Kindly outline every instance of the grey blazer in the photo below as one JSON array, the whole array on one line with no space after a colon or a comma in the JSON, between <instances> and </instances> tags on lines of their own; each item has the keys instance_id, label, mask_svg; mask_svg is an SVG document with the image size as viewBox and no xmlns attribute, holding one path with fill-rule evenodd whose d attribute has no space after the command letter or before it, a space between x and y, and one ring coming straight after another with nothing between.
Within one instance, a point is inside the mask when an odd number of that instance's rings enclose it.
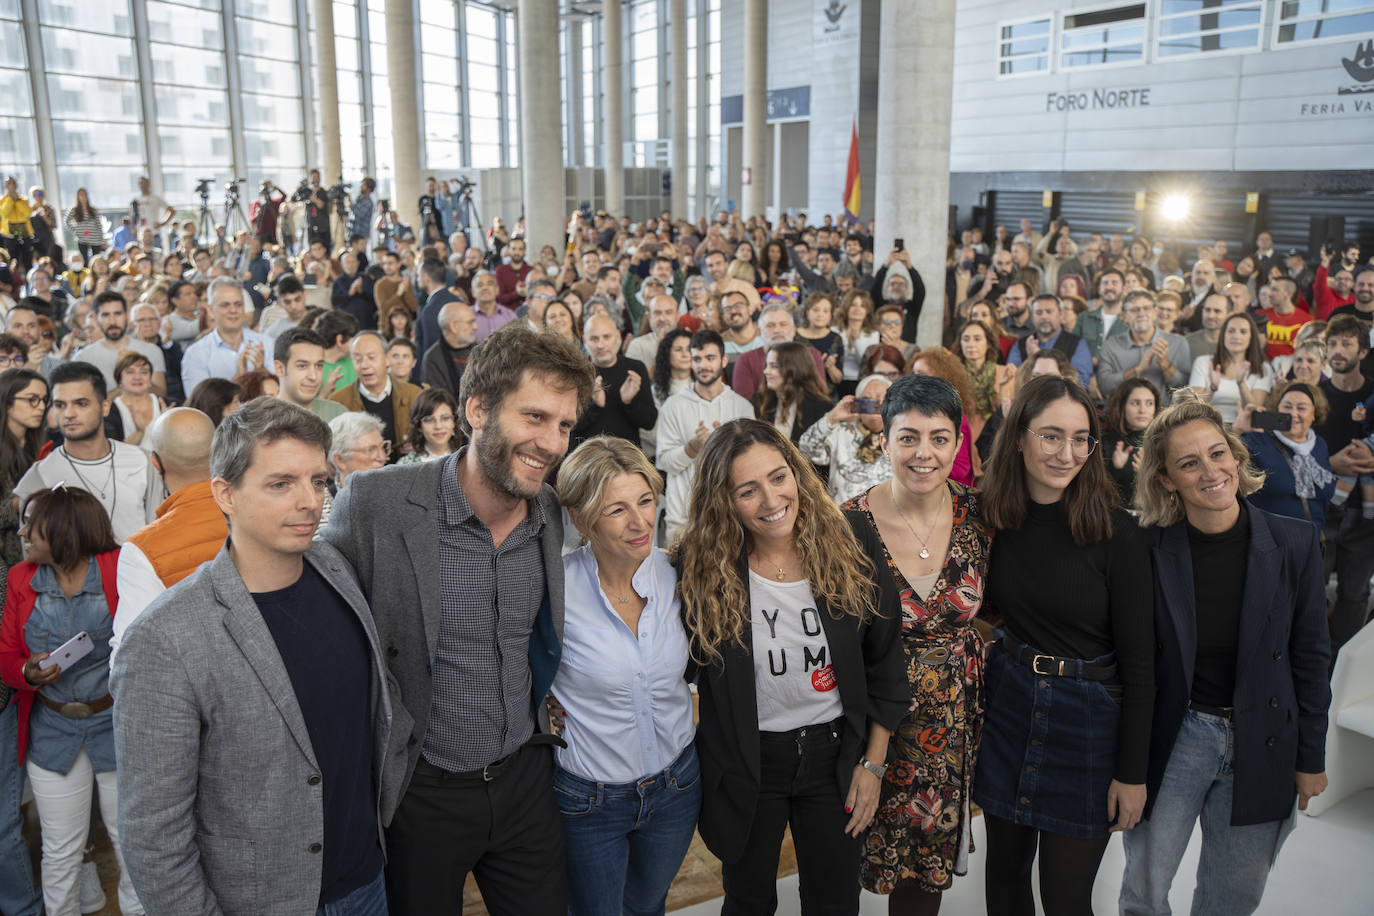
<instances>
[{"instance_id":1,"label":"grey blazer","mask_svg":"<svg viewBox=\"0 0 1374 916\"><path fill-rule=\"evenodd\" d=\"M435 655L442 615L438 534L440 474L452 464L446 459L355 473L333 504L322 538L336 547L353 568L371 608L386 661L399 686L400 701L413 721L413 733L408 737L405 776L399 795L403 795L419 758L427 730L432 696L431 661ZM552 487L545 485L538 497L546 520L540 537L546 585L545 597L530 642L529 658L532 678L532 709L537 708L549 691L561 657L564 614L561 511ZM538 729L546 729L544 717L535 714ZM394 809L385 812L388 823Z\"/></svg>"},{"instance_id":2,"label":"grey blazer","mask_svg":"<svg viewBox=\"0 0 1374 916\"><path fill-rule=\"evenodd\" d=\"M127 631L111 672L118 770L120 837L125 865L148 916L314 915L322 881L323 795L318 766L301 711L273 637L225 548L216 558L160 596ZM317 541L305 558L345 599L363 625L372 649L374 714L373 772L378 774L377 828L381 840L384 810L394 810L410 717L390 701L392 691L369 610L344 559L332 548Z\"/></svg>"}]
</instances>

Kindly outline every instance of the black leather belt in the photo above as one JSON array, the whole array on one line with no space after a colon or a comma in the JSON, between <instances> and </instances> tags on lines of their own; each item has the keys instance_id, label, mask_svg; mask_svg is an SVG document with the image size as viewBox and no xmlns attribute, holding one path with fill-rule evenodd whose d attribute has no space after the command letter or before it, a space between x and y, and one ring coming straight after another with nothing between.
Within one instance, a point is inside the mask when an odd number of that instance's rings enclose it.
<instances>
[{"instance_id":1,"label":"black leather belt","mask_svg":"<svg viewBox=\"0 0 1374 916\"><path fill-rule=\"evenodd\" d=\"M1011 639L1005 636L1002 641L1004 651L1017 663L1029 668L1036 674L1042 676L1063 677L1102 682L1117 679L1117 665L1113 662L1106 664L1100 664L1078 659L1064 658L1041 653L1034 648Z\"/></svg>"},{"instance_id":2,"label":"black leather belt","mask_svg":"<svg viewBox=\"0 0 1374 916\"><path fill-rule=\"evenodd\" d=\"M1209 705L1190 700L1189 704L1189 708L1198 712L1218 717L1230 722L1234 722L1235 707L1221 707Z\"/></svg>"}]
</instances>

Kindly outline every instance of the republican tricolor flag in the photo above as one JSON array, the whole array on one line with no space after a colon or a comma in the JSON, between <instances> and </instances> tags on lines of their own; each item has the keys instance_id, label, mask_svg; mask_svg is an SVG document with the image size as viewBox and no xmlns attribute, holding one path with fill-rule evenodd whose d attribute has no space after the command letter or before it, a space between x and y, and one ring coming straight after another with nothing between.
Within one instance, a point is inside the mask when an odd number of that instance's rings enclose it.
<instances>
[{"instance_id":1,"label":"republican tricolor flag","mask_svg":"<svg viewBox=\"0 0 1374 916\"><path fill-rule=\"evenodd\" d=\"M858 222L861 199L861 190L857 125L855 120L852 124L852 132L844 194L844 206L849 222Z\"/></svg>"}]
</instances>

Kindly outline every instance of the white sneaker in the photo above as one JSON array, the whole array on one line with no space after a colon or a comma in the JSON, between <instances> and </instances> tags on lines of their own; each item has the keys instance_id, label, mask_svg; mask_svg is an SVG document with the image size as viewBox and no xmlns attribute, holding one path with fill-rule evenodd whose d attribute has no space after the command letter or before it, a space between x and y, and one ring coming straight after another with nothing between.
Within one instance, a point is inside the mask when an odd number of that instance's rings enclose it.
<instances>
[{"instance_id":1,"label":"white sneaker","mask_svg":"<svg viewBox=\"0 0 1374 916\"><path fill-rule=\"evenodd\" d=\"M80 909L83 914L92 914L104 909L106 905L106 896L102 888L95 862L87 861L82 864L80 887Z\"/></svg>"}]
</instances>

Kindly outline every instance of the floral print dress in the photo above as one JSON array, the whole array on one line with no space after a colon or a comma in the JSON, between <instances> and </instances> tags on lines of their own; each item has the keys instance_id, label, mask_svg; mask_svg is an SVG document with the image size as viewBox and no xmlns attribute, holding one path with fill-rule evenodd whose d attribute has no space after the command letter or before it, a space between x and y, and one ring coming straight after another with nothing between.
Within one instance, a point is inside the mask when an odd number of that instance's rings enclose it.
<instances>
[{"instance_id":1,"label":"floral print dress","mask_svg":"<svg viewBox=\"0 0 1374 916\"><path fill-rule=\"evenodd\" d=\"M916 595L883 545L883 551L900 596L902 634L912 695L908 713L889 743L888 766L875 816L865 835L859 882L872 893L889 894L898 886L915 886L930 892L948 890L954 874L965 874L970 847L970 800L983 716L984 642L972 623L982 603L991 535L981 518L977 495L964 485L949 481L954 516L947 559L928 595ZM844 506L864 511L877 532L866 493Z\"/></svg>"}]
</instances>

